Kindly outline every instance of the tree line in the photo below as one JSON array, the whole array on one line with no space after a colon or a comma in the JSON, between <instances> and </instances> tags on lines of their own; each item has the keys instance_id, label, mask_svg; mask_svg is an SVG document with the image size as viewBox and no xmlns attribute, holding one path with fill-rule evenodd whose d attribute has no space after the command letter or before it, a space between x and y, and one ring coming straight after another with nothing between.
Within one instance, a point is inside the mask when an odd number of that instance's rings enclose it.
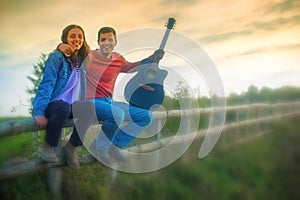
<instances>
[{"instance_id":1,"label":"tree line","mask_svg":"<svg viewBox=\"0 0 300 200\"><path fill-rule=\"evenodd\" d=\"M265 86L260 89L254 85L250 85L247 91L243 92L240 94L234 93L236 92L231 93L226 97L227 105L236 105L256 103L274 103L283 102L296 101L300 100L300 87L292 86L281 86L283 87L273 89L269 87ZM27 77L32 84L30 88L27 89L27 93L31 95L30 103L33 99L33 98L36 93L41 80L42 79L45 63L48 57L48 54L41 54L41 55L36 64L33 66L32 73L29 75ZM184 85L179 82L174 92L174 96L165 96L164 107L168 109L173 109L180 108L179 100L190 98L190 95ZM211 101L210 97L200 96L198 99L198 103L200 107L208 107L211 105ZM30 106L29 112L32 113L32 109Z\"/></svg>"}]
</instances>

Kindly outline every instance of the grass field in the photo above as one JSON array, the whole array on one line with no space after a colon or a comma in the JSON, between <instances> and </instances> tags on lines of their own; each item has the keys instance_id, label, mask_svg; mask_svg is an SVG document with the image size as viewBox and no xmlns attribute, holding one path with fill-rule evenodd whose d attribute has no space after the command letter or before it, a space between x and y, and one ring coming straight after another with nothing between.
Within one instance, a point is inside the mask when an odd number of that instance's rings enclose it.
<instances>
[{"instance_id":1,"label":"grass field","mask_svg":"<svg viewBox=\"0 0 300 200\"><path fill-rule=\"evenodd\" d=\"M283 199L300 199L300 149L299 118L293 119L284 119L273 121L269 126L269 132L253 140L237 144L233 141L225 140L219 141L211 153L203 159L199 159L197 156L201 142L197 140L181 158L167 167L155 172L143 174L131 174L119 172L114 184L108 183L104 168L100 163L82 167L75 172L67 167L63 168L62 199L76 199L149 200L182 199L187 200L210 199ZM0 200L13 199L50 199L47 184L47 174L44 170L25 175L12 179L0 182ZM24 134L13 138L0 138L0 160L4 161L10 156L32 155L32 134Z\"/></svg>"}]
</instances>

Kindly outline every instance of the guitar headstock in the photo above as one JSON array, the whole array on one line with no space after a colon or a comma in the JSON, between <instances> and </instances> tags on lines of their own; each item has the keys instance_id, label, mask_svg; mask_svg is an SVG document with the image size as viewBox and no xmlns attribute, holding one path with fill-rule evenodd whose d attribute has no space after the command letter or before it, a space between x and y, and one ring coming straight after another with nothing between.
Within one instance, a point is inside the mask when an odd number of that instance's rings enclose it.
<instances>
[{"instance_id":1,"label":"guitar headstock","mask_svg":"<svg viewBox=\"0 0 300 200\"><path fill-rule=\"evenodd\" d=\"M167 29L173 29L174 25L175 27L176 20L173 18L169 18L167 24L166 25Z\"/></svg>"}]
</instances>

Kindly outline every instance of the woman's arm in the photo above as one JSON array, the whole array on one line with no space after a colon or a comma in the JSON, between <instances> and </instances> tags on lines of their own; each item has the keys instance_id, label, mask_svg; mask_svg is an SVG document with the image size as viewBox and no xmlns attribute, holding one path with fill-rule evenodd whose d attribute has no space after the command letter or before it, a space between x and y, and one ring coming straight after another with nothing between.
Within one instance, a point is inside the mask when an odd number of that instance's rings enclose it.
<instances>
[{"instance_id":1,"label":"woman's arm","mask_svg":"<svg viewBox=\"0 0 300 200\"><path fill-rule=\"evenodd\" d=\"M46 62L45 65L42 81L41 81L33 103L33 115L36 116L45 116L45 111L51 99L52 94L55 88L56 82L62 61L63 56L61 52L55 51L49 55L49 57Z\"/></svg>"}]
</instances>

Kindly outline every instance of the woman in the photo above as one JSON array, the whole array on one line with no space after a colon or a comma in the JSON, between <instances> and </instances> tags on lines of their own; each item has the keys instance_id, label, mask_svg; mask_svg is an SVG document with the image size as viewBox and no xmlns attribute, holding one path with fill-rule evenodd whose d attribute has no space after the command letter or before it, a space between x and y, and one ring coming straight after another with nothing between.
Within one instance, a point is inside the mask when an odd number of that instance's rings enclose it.
<instances>
[{"instance_id":1,"label":"woman","mask_svg":"<svg viewBox=\"0 0 300 200\"><path fill-rule=\"evenodd\" d=\"M42 128L46 127L45 143L40 151L40 155L43 160L50 162L57 162L60 160L56 152L56 148L59 142L63 125L66 119L73 118L72 110L76 109L80 113L80 117L77 121L69 141L63 148L63 152L67 160L68 165L73 168L78 168L79 164L75 149L77 147L83 145L77 131L86 131L89 126L93 110L93 104L85 101L78 101L85 99L85 86L84 67L80 67L83 61L87 56L90 51L90 49L86 42L84 31L80 26L71 24L63 30L61 38L62 42L71 46L74 50L70 57L65 57L61 52L56 50L50 54L46 62L44 70L43 78L39 86L37 93L33 102L33 116L38 126Z\"/></svg>"}]
</instances>

